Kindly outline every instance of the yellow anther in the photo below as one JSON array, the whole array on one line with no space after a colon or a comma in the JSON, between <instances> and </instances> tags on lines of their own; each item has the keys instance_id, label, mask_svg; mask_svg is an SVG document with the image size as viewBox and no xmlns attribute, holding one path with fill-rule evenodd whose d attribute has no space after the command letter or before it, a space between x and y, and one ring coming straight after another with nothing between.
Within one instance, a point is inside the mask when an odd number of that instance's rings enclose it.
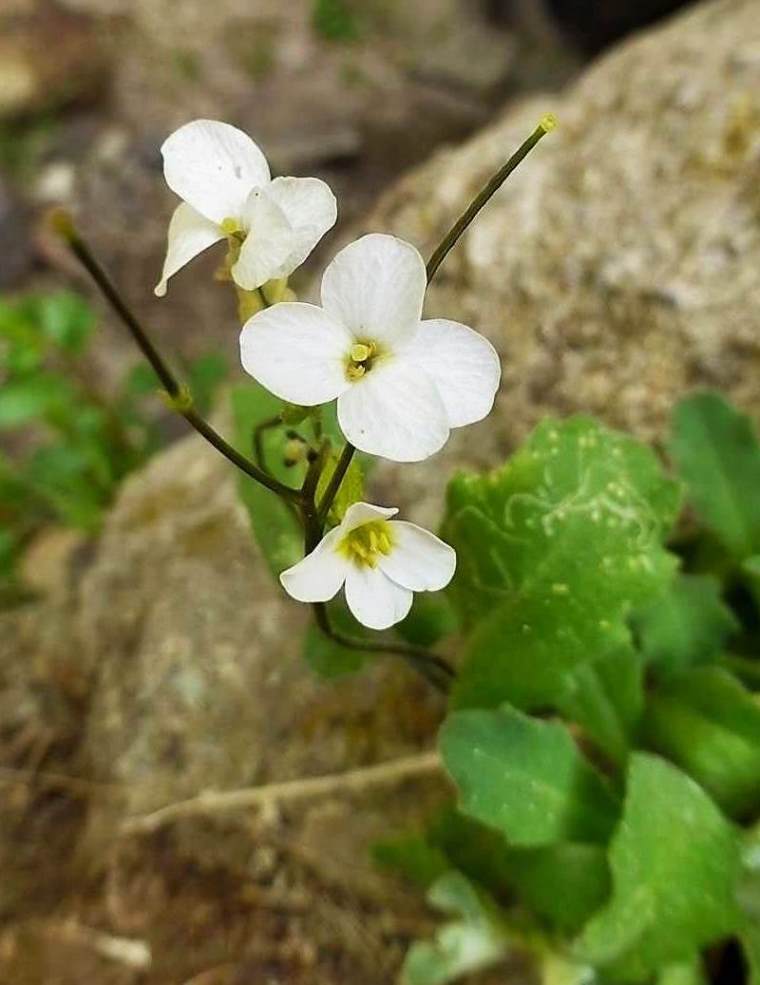
<instances>
[{"instance_id":1,"label":"yellow anther","mask_svg":"<svg viewBox=\"0 0 760 985\"><path fill-rule=\"evenodd\" d=\"M220 225L221 230L228 236L232 236L241 231L239 223L236 219L229 217L224 219L223 219Z\"/></svg>"},{"instance_id":2,"label":"yellow anther","mask_svg":"<svg viewBox=\"0 0 760 985\"><path fill-rule=\"evenodd\" d=\"M347 378L352 381L358 380L365 374L366 370L365 366L360 364L352 363L347 366L346 371Z\"/></svg>"},{"instance_id":3,"label":"yellow anther","mask_svg":"<svg viewBox=\"0 0 760 985\"><path fill-rule=\"evenodd\" d=\"M347 558L360 566L375 568L380 555L388 555L392 549L392 540L391 529L386 520L376 520L365 524L349 532L340 543L338 548Z\"/></svg>"},{"instance_id":4,"label":"yellow anther","mask_svg":"<svg viewBox=\"0 0 760 985\"><path fill-rule=\"evenodd\" d=\"M361 363L367 360L372 353L372 347L364 343L356 343L352 345L350 352L350 356L353 361L357 363Z\"/></svg>"}]
</instances>

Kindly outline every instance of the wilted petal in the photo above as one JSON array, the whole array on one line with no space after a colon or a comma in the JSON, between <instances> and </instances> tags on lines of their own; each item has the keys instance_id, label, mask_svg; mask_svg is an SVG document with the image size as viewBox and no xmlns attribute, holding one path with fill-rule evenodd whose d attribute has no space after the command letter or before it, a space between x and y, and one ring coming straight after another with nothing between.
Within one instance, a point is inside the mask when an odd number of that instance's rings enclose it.
<instances>
[{"instance_id":1,"label":"wilted petal","mask_svg":"<svg viewBox=\"0 0 760 985\"><path fill-rule=\"evenodd\" d=\"M345 357L350 341L348 334L321 309L313 305L299 302L284 302L259 312L246 322L240 337L242 367L261 384L281 399L306 406L312 406L334 400L349 384L345 375Z\"/></svg>"},{"instance_id":2,"label":"wilted petal","mask_svg":"<svg viewBox=\"0 0 760 985\"><path fill-rule=\"evenodd\" d=\"M456 553L453 548L428 531L414 524L404 521L392 521L391 526L392 551L388 554L379 556L378 564L385 574L398 584L413 591L437 591L446 586L453 576L456 566Z\"/></svg>"},{"instance_id":3,"label":"wilted petal","mask_svg":"<svg viewBox=\"0 0 760 985\"><path fill-rule=\"evenodd\" d=\"M345 587L346 601L351 612L358 621L368 628L378 630L386 629L404 619L411 608L413 597L412 592L390 580L379 567L373 568L355 565L350 565L346 577Z\"/></svg>"},{"instance_id":4,"label":"wilted petal","mask_svg":"<svg viewBox=\"0 0 760 985\"><path fill-rule=\"evenodd\" d=\"M327 231L333 227L337 218L337 201L327 183L315 178L277 177L266 189L267 195L276 203L286 216L292 230L290 255L288 261L289 269L280 276L285 276L301 265Z\"/></svg>"},{"instance_id":5,"label":"wilted petal","mask_svg":"<svg viewBox=\"0 0 760 985\"><path fill-rule=\"evenodd\" d=\"M345 437L360 450L398 462L420 461L435 453L445 444L449 431L446 409L431 378L412 363L392 357L385 362L377 364L360 380L352 384L340 395L338 403L338 421Z\"/></svg>"},{"instance_id":6,"label":"wilted petal","mask_svg":"<svg viewBox=\"0 0 760 985\"><path fill-rule=\"evenodd\" d=\"M341 535L337 527L328 533L314 550L295 565L279 574L281 583L290 596L301 602L323 602L332 599L342 587L350 566L349 561L335 550Z\"/></svg>"},{"instance_id":7,"label":"wilted petal","mask_svg":"<svg viewBox=\"0 0 760 985\"><path fill-rule=\"evenodd\" d=\"M404 353L404 358L412 357L433 378L445 406L450 427L458 427L478 421L486 417L492 408L501 375L500 361L495 349L483 336L462 324L444 319L423 320L418 332Z\"/></svg>"},{"instance_id":8,"label":"wilted petal","mask_svg":"<svg viewBox=\"0 0 760 985\"><path fill-rule=\"evenodd\" d=\"M165 180L173 191L208 219L219 224L226 218L239 218L248 195L253 188L267 184L270 179L269 167L263 153L249 136L235 127L219 121L197 120L183 126L169 136L162 146Z\"/></svg>"},{"instance_id":9,"label":"wilted petal","mask_svg":"<svg viewBox=\"0 0 760 985\"><path fill-rule=\"evenodd\" d=\"M393 236L382 234L369 234L355 241L339 252L328 266L323 277L321 289L322 305L333 317L340 320L358 339L385 342L391 345L413 337L419 325L426 286L425 264L415 247Z\"/></svg>"},{"instance_id":10,"label":"wilted petal","mask_svg":"<svg viewBox=\"0 0 760 985\"><path fill-rule=\"evenodd\" d=\"M155 289L155 294L162 298L166 293L168 279L193 258L224 237L221 229L183 201L175 210L169 225L167 251L160 282Z\"/></svg>"},{"instance_id":11,"label":"wilted petal","mask_svg":"<svg viewBox=\"0 0 760 985\"><path fill-rule=\"evenodd\" d=\"M243 210L242 218L247 234L237 261L231 269L232 277L239 286L246 290L254 290L269 281L287 276L296 267L290 265L296 235L286 215L265 189L255 189L248 197Z\"/></svg>"}]
</instances>

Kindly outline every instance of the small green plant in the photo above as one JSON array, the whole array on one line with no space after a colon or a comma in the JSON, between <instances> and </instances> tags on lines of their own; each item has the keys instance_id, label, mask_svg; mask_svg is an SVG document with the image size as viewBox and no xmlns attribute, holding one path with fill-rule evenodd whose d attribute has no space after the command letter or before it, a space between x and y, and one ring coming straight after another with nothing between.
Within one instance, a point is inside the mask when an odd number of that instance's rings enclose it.
<instances>
[{"instance_id":1,"label":"small green plant","mask_svg":"<svg viewBox=\"0 0 760 985\"><path fill-rule=\"evenodd\" d=\"M458 475L450 485L443 533L458 551L459 569L450 591L465 630L464 657L440 739L441 758L459 793L457 809L424 832L381 844L377 859L429 887L431 905L446 908L455 886L465 921L447 924L434 940L413 945L403 970L406 985L439 985L527 946L537 955L544 981L634 983L707 980L706 950L739 939L751 983L760 982L760 869L760 593L757 576L760 541L760 445L751 422L714 393L685 398L676 409L669 449L675 475L667 472L648 448L587 418L545 422L504 467L486 475Z\"/></svg>"},{"instance_id":2,"label":"small green plant","mask_svg":"<svg viewBox=\"0 0 760 985\"><path fill-rule=\"evenodd\" d=\"M56 523L90 532L97 531L104 511L123 477L140 465L162 443L158 419L143 408L143 396L155 392L159 384L153 372L141 364L128 374L114 394L102 391L83 375L79 361L90 343L97 319L89 305L75 293L61 292L0 301L0 436L8 450L0 453L0 602L9 603L25 596L17 574L18 555L30 538L46 523ZM218 356L207 356L188 367L199 403L207 407L214 389L226 370Z\"/></svg>"}]
</instances>

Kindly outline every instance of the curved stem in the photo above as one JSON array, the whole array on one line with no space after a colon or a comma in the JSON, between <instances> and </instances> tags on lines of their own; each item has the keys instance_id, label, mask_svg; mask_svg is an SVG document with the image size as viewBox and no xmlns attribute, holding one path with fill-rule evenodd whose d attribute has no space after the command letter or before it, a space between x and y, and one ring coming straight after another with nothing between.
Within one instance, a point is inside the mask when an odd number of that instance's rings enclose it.
<instances>
[{"instance_id":1,"label":"curved stem","mask_svg":"<svg viewBox=\"0 0 760 985\"><path fill-rule=\"evenodd\" d=\"M364 652L392 654L402 657L412 669L421 674L431 685L444 694L448 694L456 677L455 671L443 658L423 648L399 642L388 642L357 639L345 635L332 627L325 603L313 603L313 609L317 626L326 637L342 646Z\"/></svg>"},{"instance_id":2,"label":"curved stem","mask_svg":"<svg viewBox=\"0 0 760 985\"><path fill-rule=\"evenodd\" d=\"M263 440L265 431L274 429L282 424L282 416L279 414L260 422L254 427L253 434L253 442L254 456L256 463L261 470L271 474L271 471L267 465Z\"/></svg>"},{"instance_id":3,"label":"curved stem","mask_svg":"<svg viewBox=\"0 0 760 985\"><path fill-rule=\"evenodd\" d=\"M553 116L545 116L533 132L509 159L488 181L444 237L433 253L426 267L428 284L432 280L444 260L464 232L482 209L506 180L544 136L557 125Z\"/></svg>"},{"instance_id":4,"label":"curved stem","mask_svg":"<svg viewBox=\"0 0 760 985\"><path fill-rule=\"evenodd\" d=\"M252 478L287 500L298 500L300 492L286 485L264 471L230 445L193 407L190 394L174 375L148 336L145 330L129 307L108 275L66 217L57 216L56 227L73 253L92 278L106 300L128 330L139 348L152 367L172 402L172 407L187 420L189 424L227 459Z\"/></svg>"}]
</instances>

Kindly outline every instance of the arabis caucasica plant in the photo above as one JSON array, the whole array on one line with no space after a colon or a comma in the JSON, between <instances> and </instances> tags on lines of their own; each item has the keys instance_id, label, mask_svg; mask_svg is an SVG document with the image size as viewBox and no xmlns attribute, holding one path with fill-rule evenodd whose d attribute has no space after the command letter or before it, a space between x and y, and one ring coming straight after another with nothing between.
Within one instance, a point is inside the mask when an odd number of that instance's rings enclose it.
<instances>
[{"instance_id":1,"label":"arabis caucasica plant","mask_svg":"<svg viewBox=\"0 0 760 985\"><path fill-rule=\"evenodd\" d=\"M477 213L554 123L548 116L483 188L436 248L426 266L416 247L391 235L369 234L343 248L326 268L321 285L321 305L285 300L285 281L336 221L336 202L327 184L315 178L276 177L273 181L264 154L247 134L226 123L198 119L172 133L162 146L166 183L182 199L170 221L167 253L156 294L163 295L169 278L202 251L223 239L229 244L223 276L236 284L243 328L240 339L242 367L284 404L279 414L241 422L244 437L233 447L195 409L190 391L174 375L64 212L53 221L142 349L178 413L246 476L281 498L289 510L251 516L264 550L290 596L312 604L317 627L334 643L357 650L391 652L403 656L435 686L447 691L455 674L441 657L405 640L372 641L348 636L334 628L326 603L344 589L348 609L366 628L387 629L408 616L414 593L436 591L448 585L457 564L454 549L412 523L393 520L398 510L364 503L362 472L353 458L356 450L398 462L421 462L441 449L452 430L478 421L490 413L501 378L497 351L484 337L457 321L422 317L426 286ZM272 471L270 438L280 442L282 462L300 462L301 478L296 485ZM301 526L304 559L282 571L281 542L292 546L294 520ZM320 406L337 400L337 422L347 442L339 453L332 443L333 430ZM261 393L247 389L243 395L259 409ZM239 449L253 446L253 459ZM278 290L264 290L274 281Z\"/></svg>"},{"instance_id":2,"label":"arabis caucasica plant","mask_svg":"<svg viewBox=\"0 0 760 985\"><path fill-rule=\"evenodd\" d=\"M415 247L391 235L370 234L343 248L325 270L321 287L322 306L287 301L259 312L247 321L241 335L241 356L244 369L279 398L304 406L316 406L337 399L338 422L347 441L364 452L399 462L421 461L438 451L445 443L451 430L483 419L491 410L500 378L500 361L491 343L468 327L446 319L421 319L427 280L424 262Z\"/></svg>"},{"instance_id":3,"label":"arabis caucasica plant","mask_svg":"<svg viewBox=\"0 0 760 985\"><path fill-rule=\"evenodd\" d=\"M399 510L358 502L349 507L341 523L327 534L310 554L280 575L280 581L288 593L301 602L324 602L330 600L344 587L347 604L354 617L365 626L378 630L386 629L406 617L411 607L414 592L441 590L450 582L456 567L456 551L431 533L412 523L391 519Z\"/></svg>"},{"instance_id":4,"label":"arabis caucasica plant","mask_svg":"<svg viewBox=\"0 0 760 985\"><path fill-rule=\"evenodd\" d=\"M321 180L314 178L279 177L272 180L266 158L253 140L238 128L222 122L197 119L175 131L162 145L166 183L183 201L177 207L169 224L167 253L160 282L154 290L159 297L165 295L168 279L198 254L222 239L229 239L236 248L230 272L235 283L244 290L255 290L269 281L287 277L305 260L325 233L335 224L337 213L336 200L329 187Z\"/></svg>"}]
</instances>

